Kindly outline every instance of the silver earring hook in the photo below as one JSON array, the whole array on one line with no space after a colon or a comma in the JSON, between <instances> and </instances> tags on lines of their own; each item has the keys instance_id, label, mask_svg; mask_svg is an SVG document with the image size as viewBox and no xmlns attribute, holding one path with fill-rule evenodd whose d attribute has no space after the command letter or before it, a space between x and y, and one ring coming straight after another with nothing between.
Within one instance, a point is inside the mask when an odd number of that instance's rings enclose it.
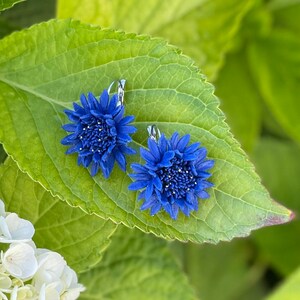
<instances>
[{"instance_id":1,"label":"silver earring hook","mask_svg":"<svg viewBox=\"0 0 300 300\"><path fill-rule=\"evenodd\" d=\"M156 142L158 141L158 140L161 136L160 130L159 130L157 126L153 124L154 125L149 125L147 128L148 133L150 138Z\"/></svg>"},{"instance_id":2,"label":"silver earring hook","mask_svg":"<svg viewBox=\"0 0 300 300\"><path fill-rule=\"evenodd\" d=\"M126 80L124 79L122 79L118 81L118 88L117 93L118 99L117 106L123 105L124 103L124 96L125 86ZM108 88L108 94L109 94L112 87L115 83L117 81L113 81Z\"/></svg>"}]
</instances>

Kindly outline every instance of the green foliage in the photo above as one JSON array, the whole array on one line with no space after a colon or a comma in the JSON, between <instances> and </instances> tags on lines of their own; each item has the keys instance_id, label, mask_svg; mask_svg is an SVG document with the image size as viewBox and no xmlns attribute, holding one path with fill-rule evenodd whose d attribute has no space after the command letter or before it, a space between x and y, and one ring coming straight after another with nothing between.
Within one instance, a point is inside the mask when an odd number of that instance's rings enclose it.
<instances>
[{"instance_id":1,"label":"green foliage","mask_svg":"<svg viewBox=\"0 0 300 300\"><path fill-rule=\"evenodd\" d=\"M299 299L300 291L300 269L298 268L286 281L283 285L278 288L277 290L268 297L267 296L266 300L297 300Z\"/></svg>"},{"instance_id":2,"label":"green foliage","mask_svg":"<svg viewBox=\"0 0 300 300\"><path fill-rule=\"evenodd\" d=\"M0 0L0 12L12 7L13 6L17 3L24 1L26 0Z\"/></svg>"},{"instance_id":3,"label":"green foliage","mask_svg":"<svg viewBox=\"0 0 300 300\"><path fill-rule=\"evenodd\" d=\"M99 262L110 241L110 237L116 229L116 225L109 221L106 221L95 216L90 216L81 211L80 209L71 207L57 198L55 198L40 185L32 180L29 176L19 170L16 164L10 158L4 164L0 166L0 199L5 199L6 210L12 212L16 212L19 216L31 221L34 225L36 231L33 240L39 248L46 248L58 252L66 258L69 265L78 272L86 271Z\"/></svg>"},{"instance_id":4,"label":"green foliage","mask_svg":"<svg viewBox=\"0 0 300 300\"><path fill-rule=\"evenodd\" d=\"M155 0L147 1L146 6L143 1L135 0L124 1L118 0L109 1L103 0L91 0L87 1L75 0L58 0L58 18L67 18L72 17L88 23L97 24L103 27L108 27L124 30L128 32L143 33L166 38L173 44L180 47L187 54L194 58L198 64L208 76L210 80L214 79L219 68L222 65L223 57L230 47L230 43L236 32L239 26L241 19L255 1L251 0L229 0L225 1L221 0L207 1L191 0L183 3L181 0L161 0Z\"/></svg>"},{"instance_id":5,"label":"green foliage","mask_svg":"<svg viewBox=\"0 0 300 300\"><path fill-rule=\"evenodd\" d=\"M151 232L166 238L216 243L220 240L229 240L236 236L246 236L252 230L263 226L288 222L291 212L271 200L267 192L262 186L250 163L228 131L223 115L217 107L218 101L213 94L213 88L204 80L190 60L168 45L162 40L98 29L67 20L44 23L25 31L13 34L0 42L0 51L8 53L0 60L0 107L3 128L0 132L0 137L7 151L18 163L21 169L29 173L32 178L39 182L56 196L74 206L80 206L83 210L117 222L121 222L130 227L137 226L145 232ZM62 109L71 106L72 102L77 100L82 92L94 91L98 95L113 79L125 77L128 82L126 101L127 113L135 115L135 122L138 132L134 137L135 148L145 144L147 125L155 122L168 137L176 130L181 134L189 132L194 141L201 141L216 162L213 173L212 182L216 185L211 191L211 200L203 202L200 210L188 219L182 215L176 221L172 221L166 213L151 218L148 212L140 212L135 192L128 192L129 176L116 169L109 180L104 180L100 174L92 179L87 170L77 166L75 155L68 157L64 155L65 148L59 144L65 134L60 125L67 122ZM139 156L135 155L130 162L139 160ZM103 80L100 85L98 74L102 74ZM14 98L13 102L8 100Z\"/></svg>"},{"instance_id":6,"label":"green foliage","mask_svg":"<svg viewBox=\"0 0 300 300\"><path fill-rule=\"evenodd\" d=\"M241 50L239 53L228 55L226 62L219 74L218 79L216 82L216 94L221 98L221 107L227 114L228 121L234 133L241 143L245 150L251 151L260 133L261 117L261 99L249 72L245 65L247 61L244 54ZM234 93L233 90L233 84L234 86Z\"/></svg>"},{"instance_id":7,"label":"green foliage","mask_svg":"<svg viewBox=\"0 0 300 300\"><path fill-rule=\"evenodd\" d=\"M135 230L129 230L122 226L118 230L113 236L111 244L98 267L87 273L81 275L80 280L87 288L87 292L82 295L81 299L109 299L113 300L126 299L160 300L167 299L189 300L196 299L194 291L189 285L187 279L182 273L170 250L165 242Z\"/></svg>"},{"instance_id":8,"label":"green foliage","mask_svg":"<svg viewBox=\"0 0 300 300\"><path fill-rule=\"evenodd\" d=\"M190 243L186 244L174 243L171 248L181 259L183 267L186 272L197 292L199 299L213 300L218 299L227 300L250 299L260 299L264 293L264 288L260 281L264 271L264 267L257 262L250 262L254 250L249 243L244 240L236 240L229 243L222 243L218 245L197 245ZM212 289L211 285L212 281L214 285Z\"/></svg>"},{"instance_id":9,"label":"green foliage","mask_svg":"<svg viewBox=\"0 0 300 300\"><path fill-rule=\"evenodd\" d=\"M300 172L300 148L292 142L286 141L281 141L270 139L262 139L255 150L254 155L254 161L256 162L257 170L262 177L265 185L270 190L273 197L293 209L297 215L300 213L300 204L299 200L300 188L299 184ZM277 227L264 229L254 234L254 238L258 245L262 256L271 263L274 268L284 275L288 274L295 270L300 263L299 250L300 252L300 245L298 239L300 228L300 222L298 218L292 223ZM283 255L287 249L289 249L288 255Z\"/></svg>"},{"instance_id":10,"label":"green foliage","mask_svg":"<svg viewBox=\"0 0 300 300\"><path fill-rule=\"evenodd\" d=\"M213 245L173 242L171 252L166 242L145 234L150 232L165 239L212 243L248 235L253 229L286 222L293 217L292 212L272 200L245 154L230 133L212 86L206 82L205 76L214 81L226 120L245 151L249 153L262 180L273 198L283 203L299 215L300 138L299 77L300 45L299 32L300 0L192 0L184 2L177 0L122 1L118 0L65 0L51 1L29 0L0 14L0 37L7 36L0 40L0 143L0 164L0 185L0 194L9 209L34 222L36 228L35 241L39 247L46 247L61 253L72 267L81 272L80 279L88 288L82 299L196 299L196 294L200 299L237 300L278 299L290 300L299 299L299 219L283 226L265 228L254 233L251 239ZM182 215L174 222L165 212L151 218L148 212L141 212L134 192L128 192L129 176L116 169L108 181L99 174L92 179L87 170L77 166L75 155L66 156L59 140L67 134L60 127L68 121L62 110L79 101L80 94L91 91L98 96L112 81L120 78L127 79L125 94L126 113L135 115L135 125L139 130L134 136L133 148L146 145L146 126L155 122L168 137L175 131L191 134L193 142L200 141L208 150L209 157L216 160L211 181L216 185L208 191L212 198L201 202L200 209L189 218ZM69 20L55 20L9 35L13 31L53 17L56 3L58 18L76 18L92 26ZM0 11L17 1L0 1ZM128 159L128 163L141 160L138 154ZM195 63L175 47L169 46L168 41L194 59ZM174 252L180 259L181 269L173 257ZM144 232L123 227L114 223L121 223ZM275 289L280 279L282 286Z\"/></svg>"}]
</instances>

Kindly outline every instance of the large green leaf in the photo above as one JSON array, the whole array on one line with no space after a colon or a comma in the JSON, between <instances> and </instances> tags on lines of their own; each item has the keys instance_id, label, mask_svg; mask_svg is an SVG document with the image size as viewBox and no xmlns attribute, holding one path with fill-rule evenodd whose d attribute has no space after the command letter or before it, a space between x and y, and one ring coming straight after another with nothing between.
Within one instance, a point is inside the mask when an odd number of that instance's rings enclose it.
<instances>
[{"instance_id":1,"label":"large green leaf","mask_svg":"<svg viewBox=\"0 0 300 300\"><path fill-rule=\"evenodd\" d=\"M166 238L216 243L220 240L230 240L234 237L248 235L251 230L266 226L287 222L291 217L292 212L272 201L254 171L253 167L232 136L221 112L218 108L219 101L213 94L213 87L205 81L191 60L180 54L178 50L169 46L163 40L106 30L81 24L74 21L67 20L48 22L14 34L0 41L0 52L5 54L0 59L0 113L2 124L0 131L0 138L6 150L18 163L21 168L55 195L74 206L79 206L89 213L94 213L98 215ZM168 137L176 130L181 134L190 133L193 141L201 141L208 150L209 156L216 161L212 178L215 187L209 190L211 197L208 201L202 201L200 209L189 218L181 214L176 222L163 212L152 218L147 211L140 211L136 193L128 191L128 185L131 181L128 175L115 168L110 179L106 181L100 174L91 179L88 170L77 166L75 155L69 156L64 155L65 149L59 142L66 134L60 126L68 121L62 110L71 106L73 101L78 101L80 94L90 91L97 95L116 78L127 78L126 103L127 114L135 115L135 125L139 131L134 136L133 148L145 145L147 136L146 125L156 123ZM140 159L138 154L129 158L129 163Z\"/></svg>"},{"instance_id":2,"label":"large green leaf","mask_svg":"<svg viewBox=\"0 0 300 300\"><path fill-rule=\"evenodd\" d=\"M224 243L217 245L198 245L190 243L185 244L177 242L172 244L172 248L181 259L183 267L189 278L191 283L195 288L200 299L211 300L219 299L230 300L261 299L264 293L263 285L259 283L264 271L264 266L259 264L253 260L253 250L247 240L236 240L229 243Z\"/></svg>"},{"instance_id":3,"label":"large green leaf","mask_svg":"<svg viewBox=\"0 0 300 300\"><path fill-rule=\"evenodd\" d=\"M19 170L16 164L10 158L4 164L0 166L0 198L4 200L7 211L16 212L19 216L31 221L35 227L35 234L33 238L38 248L47 248L60 253L67 261L69 265L79 272L85 271L100 261L103 252L109 244L111 236L114 232L117 226L110 221L106 221L94 216L87 215L78 208L73 208L64 203L57 198L52 197L50 193L46 191L37 183L31 180L29 176Z\"/></svg>"},{"instance_id":4,"label":"large green leaf","mask_svg":"<svg viewBox=\"0 0 300 300\"><path fill-rule=\"evenodd\" d=\"M265 299L268 300L299 300L300 298L300 268L299 268L289 277L288 277L286 281L273 292L270 296Z\"/></svg>"},{"instance_id":5,"label":"large green leaf","mask_svg":"<svg viewBox=\"0 0 300 300\"><path fill-rule=\"evenodd\" d=\"M122 29L130 32L145 33L166 38L173 44L181 47L185 53L194 58L211 80L215 78L217 71L222 63L223 57L229 47L231 41L239 27L240 21L254 1L250 0L241 1L239 0L216 0L212 1L206 0L192 0L183 2L180 0L148 0L147 3L137 0L130 0L126 1L116 0L111 1L101 0L59 0L57 12L59 18L74 18L79 19L84 22L96 24L104 27L108 26L117 29Z\"/></svg>"},{"instance_id":6,"label":"large green leaf","mask_svg":"<svg viewBox=\"0 0 300 300\"><path fill-rule=\"evenodd\" d=\"M26 0L0 0L0 12L7 9L12 7L13 6L17 3L24 1Z\"/></svg>"},{"instance_id":7,"label":"large green leaf","mask_svg":"<svg viewBox=\"0 0 300 300\"><path fill-rule=\"evenodd\" d=\"M229 124L245 150L251 151L260 132L261 120L261 101L260 96L253 82L248 70L246 58L243 53L236 53L227 56L225 65L224 65L219 74L218 80L216 82L216 94L221 98L221 107L225 113Z\"/></svg>"},{"instance_id":8,"label":"large green leaf","mask_svg":"<svg viewBox=\"0 0 300 300\"><path fill-rule=\"evenodd\" d=\"M98 267L88 272L81 275L79 279L86 287L87 291L83 293L80 299L99 299L122 300L128 299L133 300L137 299L150 300L154 299L159 300L171 299L178 300L196 299L194 292L183 273L180 269L166 243L162 240L144 234L135 230L128 230L123 227L121 231L118 229L117 233L113 236L111 244Z\"/></svg>"},{"instance_id":9,"label":"large green leaf","mask_svg":"<svg viewBox=\"0 0 300 300\"><path fill-rule=\"evenodd\" d=\"M257 170L263 179L263 183L267 186L270 191L272 196L281 201L293 209L298 215L300 212L300 204L299 200L300 188L299 182L300 174L300 148L292 142L285 141L279 141L270 139L262 139L255 150L254 160L256 164ZM300 263L300 258L299 254L300 250L299 238L300 228L300 219L296 220L287 225L270 228L266 228L258 232L253 235L255 241L259 247L261 255L278 271L282 274L286 275L292 272Z\"/></svg>"},{"instance_id":10,"label":"large green leaf","mask_svg":"<svg viewBox=\"0 0 300 300\"><path fill-rule=\"evenodd\" d=\"M300 143L300 107L298 99L298 95L300 92L299 84L300 74L300 41L299 37L287 31L274 31L271 35L263 39L259 39L249 47L249 55L253 74L257 81L261 93L270 109L281 125L291 137Z\"/></svg>"}]
</instances>

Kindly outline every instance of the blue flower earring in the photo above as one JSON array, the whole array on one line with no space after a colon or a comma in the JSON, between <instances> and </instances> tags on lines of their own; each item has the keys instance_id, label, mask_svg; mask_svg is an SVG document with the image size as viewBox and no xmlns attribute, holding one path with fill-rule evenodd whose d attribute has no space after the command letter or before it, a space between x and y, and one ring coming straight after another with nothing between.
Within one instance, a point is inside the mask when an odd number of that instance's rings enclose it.
<instances>
[{"instance_id":1,"label":"blue flower earring","mask_svg":"<svg viewBox=\"0 0 300 300\"><path fill-rule=\"evenodd\" d=\"M66 154L78 153L78 165L82 165L87 168L91 165L91 175L95 176L101 168L105 178L109 178L116 160L121 170L126 171L126 160L125 155L136 153L133 149L126 145L133 140L129 135L136 132L136 128L128 124L135 120L133 116L124 116L124 94L125 80L118 81L118 92L110 98L109 94L114 82L109 86L108 90L104 90L101 95L99 101L96 98L92 93L88 93L87 98L83 93L80 98L81 102L81 106L76 103L73 103L74 110L66 110L64 111L72 123L63 125L63 129L71 133L60 141L62 144L71 146L66 152Z\"/></svg>"},{"instance_id":2,"label":"blue flower earring","mask_svg":"<svg viewBox=\"0 0 300 300\"><path fill-rule=\"evenodd\" d=\"M141 148L140 153L145 162L144 166L135 162L131 167L135 173L129 176L136 181L129 185L129 190L142 190L139 195L138 199L145 199L141 207L141 210L151 209L149 214L154 215L162 209L170 215L172 219L177 219L179 209L188 217L191 211L198 211L198 198L203 199L209 198L209 194L204 190L214 185L206 180L212 175L207 171L214 166L214 161L206 159L207 151L204 147L199 148L200 143L194 143L188 146L190 139L190 135L185 135L180 138L179 134L176 131L169 140L164 135L160 135L160 132L154 124L148 127L149 136L148 141L148 150Z\"/></svg>"}]
</instances>

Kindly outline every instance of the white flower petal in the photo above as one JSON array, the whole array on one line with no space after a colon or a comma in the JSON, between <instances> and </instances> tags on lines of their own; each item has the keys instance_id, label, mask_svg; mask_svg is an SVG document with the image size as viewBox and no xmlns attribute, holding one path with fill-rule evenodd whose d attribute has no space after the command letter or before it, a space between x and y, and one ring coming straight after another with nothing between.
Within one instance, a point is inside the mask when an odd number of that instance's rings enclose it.
<instances>
[{"instance_id":1,"label":"white flower petal","mask_svg":"<svg viewBox=\"0 0 300 300\"><path fill-rule=\"evenodd\" d=\"M8 299L5 294L0 291L0 299L3 300L8 300Z\"/></svg>"},{"instance_id":2,"label":"white flower petal","mask_svg":"<svg viewBox=\"0 0 300 300\"><path fill-rule=\"evenodd\" d=\"M2 259L2 263L7 272L13 276L22 279L27 279L33 276L37 270L38 264L35 256L35 252L33 248L29 245L25 243L16 243L10 245L9 249L5 252Z\"/></svg>"},{"instance_id":3,"label":"white flower petal","mask_svg":"<svg viewBox=\"0 0 300 300\"><path fill-rule=\"evenodd\" d=\"M11 288L12 282L8 274L0 274L0 290L6 289L4 290L6 290Z\"/></svg>"},{"instance_id":4,"label":"white flower petal","mask_svg":"<svg viewBox=\"0 0 300 300\"><path fill-rule=\"evenodd\" d=\"M3 201L0 199L0 216L1 216L5 217L6 215L5 209L5 205Z\"/></svg>"},{"instance_id":5,"label":"white flower petal","mask_svg":"<svg viewBox=\"0 0 300 300\"><path fill-rule=\"evenodd\" d=\"M52 283L47 285L44 283L41 287L39 297L38 299L41 300L60 300L60 293L59 291L60 287L60 283L54 282Z\"/></svg>"},{"instance_id":6,"label":"white flower petal","mask_svg":"<svg viewBox=\"0 0 300 300\"><path fill-rule=\"evenodd\" d=\"M73 300L78 298L81 292L85 290L84 286L80 284L78 284L78 280L76 272L68 266L66 266L63 273L61 277L62 283L63 281L65 293L61 296L61 299L68 300Z\"/></svg>"},{"instance_id":7,"label":"white flower petal","mask_svg":"<svg viewBox=\"0 0 300 300\"><path fill-rule=\"evenodd\" d=\"M34 234L35 230L31 222L27 220L20 218L16 213L12 213L6 216L5 220L7 225L11 236L11 239L15 241L27 241L31 240Z\"/></svg>"},{"instance_id":8,"label":"white flower petal","mask_svg":"<svg viewBox=\"0 0 300 300\"><path fill-rule=\"evenodd\" d=\"M63 257L59 254L55 252L49 251L42 251L39 249L37 249L37 253L42 253L37 256L38 264L38 269L33 279L33 283L38 290L41 288L44 283L46 284L50 284L50 283L59 281L60 283L60 278L66 265L66 263Z\"/></svg>"},{"instance_id":9,"label":"white flower petal","mask_svg":"<svg viewBox=\"0 0 300 300\"><path fill-rule=\"evenodd\" d=\"M74 300L79 298L81 292L85 290L85 288L81 285L79 284L77 288L74 288L67 291L62 295L60 299L63 300Z\"/></svg>"},{"instance_id":10,"label":"white flower petal","mask_svg":"<svg viewBox=\"0 0 300 300\"><path fill-rule=\"evenodd\" d=\"M17 286L15 286L11 294L11 296L10 300L23 300L36 299L36 291L32 285L28 284L27 285L19 287Z\"/></svg>"},{"instance_id":11,"label":"white flower petal","mask_svg":"<svg viewBox=\"0 0 300 300\"><path fill-rule=\"evenodd\" d=\"M12 240L12 236L11 236L8 225L7 226L6 219L2 216L0 216L0 242L6 243L8 241Z\"/></svg>"}]
</instances>

